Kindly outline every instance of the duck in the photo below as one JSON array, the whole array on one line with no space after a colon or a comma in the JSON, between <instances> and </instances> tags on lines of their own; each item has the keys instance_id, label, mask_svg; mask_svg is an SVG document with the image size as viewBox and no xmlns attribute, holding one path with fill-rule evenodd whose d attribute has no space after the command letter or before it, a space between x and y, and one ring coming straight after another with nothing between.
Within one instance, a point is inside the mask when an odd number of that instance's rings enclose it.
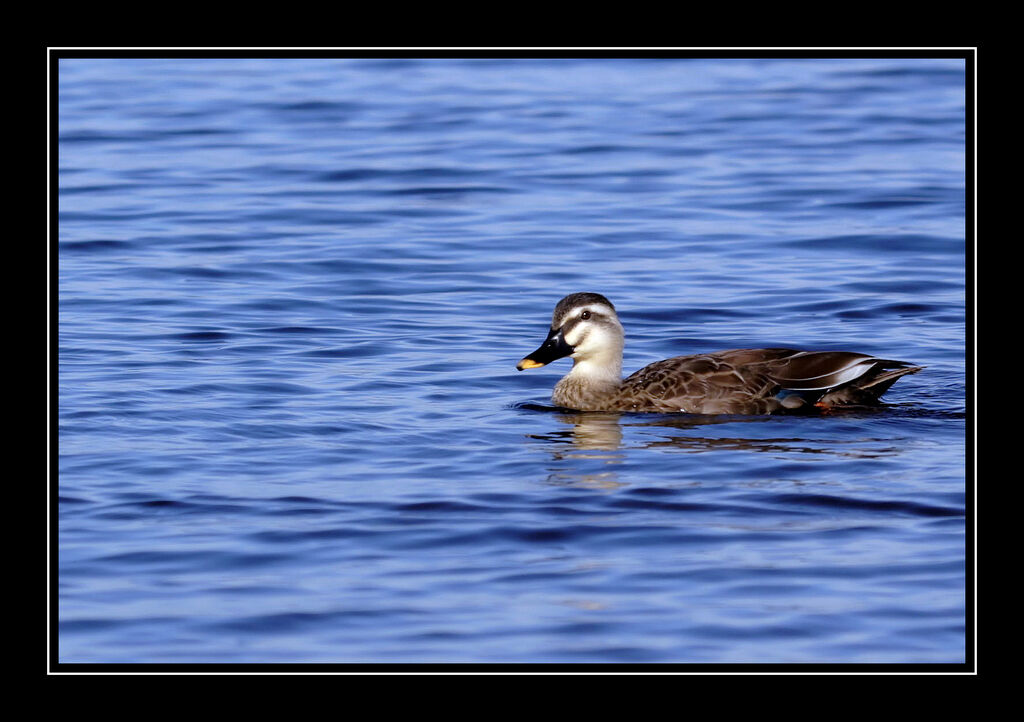
<instances>
[{"instance_id":1,"label":"duck","mask_svg":"<svg viewBox=\"0 0 1024 722\"><path fill-rule=\"evenodd\" d=\"M560 408L580 411L709 414L771 414L793 412L819 412L844 407L879 406L881 396L902 376L919 372L924 366L846 351L808 351L790 348L737 349L674 357L652 363L622 379L622 367L625 333L613 303L600 293L580 292L565 296L555 305L549 332L541 346L518 362L517 370L535 369L567 356L573 359L573 367L554 387L551 399Z\"/></svg>"}]
</instances>

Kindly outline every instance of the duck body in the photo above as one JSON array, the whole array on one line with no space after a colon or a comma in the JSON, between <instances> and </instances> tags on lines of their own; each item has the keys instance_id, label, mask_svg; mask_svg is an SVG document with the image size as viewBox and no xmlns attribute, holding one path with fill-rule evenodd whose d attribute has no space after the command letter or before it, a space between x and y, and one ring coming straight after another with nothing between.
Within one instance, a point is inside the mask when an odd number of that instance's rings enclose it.
<instances>
[{"instance_id":1,"label":"duck body","mask_svg":"<svg viewBox=\"0 0 1024 722\"><path fill-rule=\"evenodd\" d=\"M542 346L518 363L517 369L535 368L569 355L575 362L570 372L557 383L551 398L556 405L577 410L709 414L765 414L827 409L835 407L879 405L881 395L901 376L919 371L923 367L857 353L830 351L805 351L788 348L740 349L676 357L655 362L622 379L621 371L624 332L611 302L599 293L577 293L564 297L556 306L549 335Z\"/></svg>"}]
</instances>

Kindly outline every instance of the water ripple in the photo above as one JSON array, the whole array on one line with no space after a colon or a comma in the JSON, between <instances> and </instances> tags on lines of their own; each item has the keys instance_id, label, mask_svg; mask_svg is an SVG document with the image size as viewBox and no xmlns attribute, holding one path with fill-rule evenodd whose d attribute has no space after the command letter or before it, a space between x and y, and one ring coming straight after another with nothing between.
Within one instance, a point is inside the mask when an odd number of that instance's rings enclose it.
<instances>
[{"instance_id":1,"label":"water ripple","mask_svg":"<svg viewBox=\"0 0 1024 722\"><path fill-rule=\"evenodd\" d=\"M972 513L967 462L966 107L964 61L955 59L428 59L62 58L58 66L56 414L59 656L63 663L481 662L485 663L960 662L966 658L968 525ZM576 413L550 405L551 388L570 361L520 374L514 364L544 338L555 301L571 291L600 291L615 302L626 329L625 370L674 355L743 347L785 346L861 351L926 366L892 387L884 407L847 413L778 417Z\"/></svg>"}]
</instances>

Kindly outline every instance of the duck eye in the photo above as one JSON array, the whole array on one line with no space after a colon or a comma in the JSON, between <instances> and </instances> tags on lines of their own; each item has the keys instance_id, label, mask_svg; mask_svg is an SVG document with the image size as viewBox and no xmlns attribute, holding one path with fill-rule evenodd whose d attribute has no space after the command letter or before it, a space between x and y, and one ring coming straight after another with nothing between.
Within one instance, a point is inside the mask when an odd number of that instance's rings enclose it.
<instances>
[{"instance_id":1,"label":"duck eye","mask_svg":"<svg viewBox=\"0 0 1024 722\"><path fill-rule=\"evenodd\" d=\"M590 318L592 313L588 310L586 310L581 313L581 319L586 320Z\"/></svg>"}]
</instances>

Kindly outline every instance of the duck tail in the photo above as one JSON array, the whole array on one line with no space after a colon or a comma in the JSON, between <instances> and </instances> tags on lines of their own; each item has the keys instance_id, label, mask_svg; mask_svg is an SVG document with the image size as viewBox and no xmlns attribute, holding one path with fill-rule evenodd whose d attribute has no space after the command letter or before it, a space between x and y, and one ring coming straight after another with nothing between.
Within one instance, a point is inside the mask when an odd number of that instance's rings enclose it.
<instances>
[{"instance_id":1,"label":"duck tail","mask_svg":"<svg viewBox=\"0 0 1024 722\"><path fill-rule=\"evenodd\" d=\"M905 375L916 373L926 367L910 365L904 362L879 360L871 371L843 386L833 389L822 396L817 405L823 407L862 405L877 405L882 395L900 378Z\"/></svg>"}]
</instances>

